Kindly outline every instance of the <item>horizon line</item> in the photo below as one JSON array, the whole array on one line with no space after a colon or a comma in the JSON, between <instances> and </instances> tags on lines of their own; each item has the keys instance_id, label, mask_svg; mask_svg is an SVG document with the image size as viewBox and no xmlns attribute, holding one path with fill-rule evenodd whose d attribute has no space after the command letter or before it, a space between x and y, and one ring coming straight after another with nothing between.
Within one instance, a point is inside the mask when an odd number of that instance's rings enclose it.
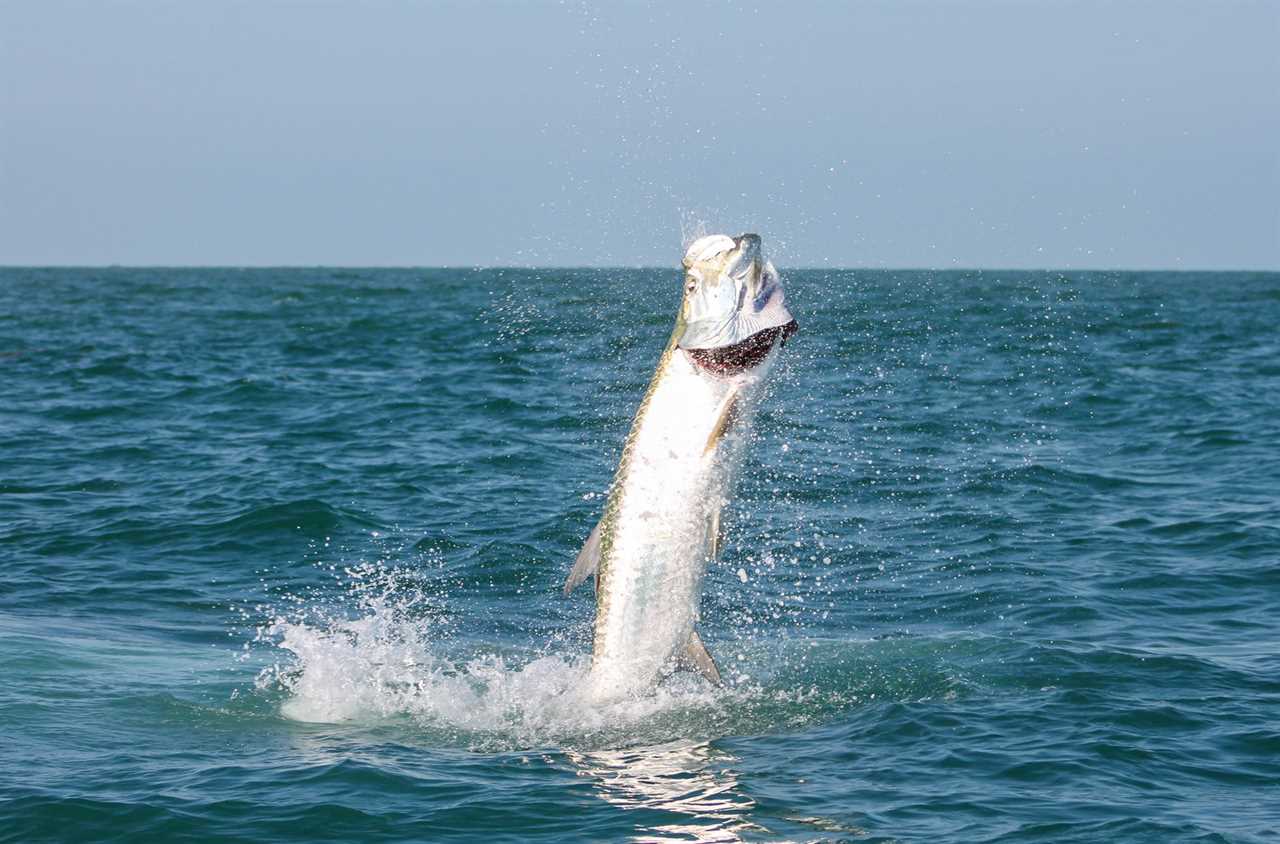
<instances>
[{"instance_id":1,"label":"horizon line","mask_svg":"<svg viewBox=\"0 0 1280 844\"><path fill-rule=\"evenodd\" d=\"M527 271L547 270L600 271L629 270L660 271L680 271L680 265L592 265L444 264L440 265L414 264L136 264L110 263L106 264L0 264L0 270L67 269L140 269L153 270L168 269L281 270L316 269L339 270L440 270L473 271L512 270ZM966 272L1150 272L1173 273L1280 273L1280 267L1221 267L1091 266L1083 267L934 266L834 265L795 265L783 267L782 271L803 271Z\"/></svg>"}]
</instances>

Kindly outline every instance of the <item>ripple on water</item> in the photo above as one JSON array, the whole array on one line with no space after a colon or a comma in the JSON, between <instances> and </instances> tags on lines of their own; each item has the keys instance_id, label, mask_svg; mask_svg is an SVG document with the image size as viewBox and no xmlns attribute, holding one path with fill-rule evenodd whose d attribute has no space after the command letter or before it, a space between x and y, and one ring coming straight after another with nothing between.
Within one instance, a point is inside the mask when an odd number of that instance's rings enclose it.
<instances>
[{"instance_id":1,"label":"ripple on water","mask_svg":"<svg viewBox=\"0 0 1280 844\"><path fill-rule=\"evenodd\" d=\"M604 708L585 706L576 693L589 651L591 597L559 598L565 567L598 514L635 404L669 329L679 276L660 270L112 270L0 269L8 305L0 332L0 373L10 402L0 412L0 664L8 671L0 692L0 836L8 840L572 840L1267 840L1277 818L1277 509L1276 333L1279 282L1275 274L791 272L787 284L803 329L789 345L727 527L724 563L709 570L701 632L732 682L718 691L692 676L675 676L652 696Z\"/></svg>"}]
</instances>

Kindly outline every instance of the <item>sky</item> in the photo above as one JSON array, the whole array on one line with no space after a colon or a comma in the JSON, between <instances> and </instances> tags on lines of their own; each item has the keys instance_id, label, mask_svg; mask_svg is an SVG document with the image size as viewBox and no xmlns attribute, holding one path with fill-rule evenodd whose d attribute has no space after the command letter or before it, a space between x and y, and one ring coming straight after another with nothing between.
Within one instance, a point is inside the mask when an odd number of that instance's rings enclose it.
<instances>
[{"instance_id":1,"label":"sky","mask_svg":"<svg viewBox=\"0 0 1280 844\"><path fill-rule=\"evenodd\" d=\"M1280 2L1103 2L959 0L860 2L377 2L0 0L0 265L675 266L687 239L704 231L757 231L778 266L910 267L1280 269Z\"/></svg>"}]
</instances>

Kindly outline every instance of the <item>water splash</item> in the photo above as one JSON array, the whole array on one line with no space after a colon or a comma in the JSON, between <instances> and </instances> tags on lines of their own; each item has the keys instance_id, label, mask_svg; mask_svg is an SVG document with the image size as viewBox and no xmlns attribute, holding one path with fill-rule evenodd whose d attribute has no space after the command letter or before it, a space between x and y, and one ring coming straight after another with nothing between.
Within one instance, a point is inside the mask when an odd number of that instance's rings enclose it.
<instances>
[{"instance_id":1,"label":"water splash","mask_svg":"<svg viewBox=\"0 0 1280 844\"><path fill-rule=\"evenodd\" d=\"M646 693L603 704L589 701L585 693L590 657L580 645L553 641L540 650L499 647L459 634L450 616L434 607L420 571L365 565L344 571L345 588L337 601L317 595L287 600L288 611L272 613L255 636L269 660L255 680L260 693L282 695L281 715L300 722L394 725L432 744L490 751L554 746L584 751L647 746L678 740L708 740L730 735L800 728L862 704L955 695L961 684L945 670L947 643L906 639L869 642L797 640L750 643L741 640L725 655L752 668L751 674L728 672L728 684L718 689L692 673L675 673Z\"/></svg>"},{"instance_id":2,"label":"water splash","mask_svg":"<svg viewBox=\"0 0 1280 844\"><path fill-rule=\"evenodd\" d=\"M696 677L674 676L651 694L603 705L588 705L581 692L590 662L587 653L499 653L488 647L477 649L455 639L448 627L423 620L396 596L362 599L361 615L349 619L311 611L308 618L277 616L259 630L258 639L275 647L275 660L256 677L259 690L285 692L281 713L290 719L306 722L354 722L405 721L440 735L447 743L490 748L531 747L551 743L591 746L650 739L681 712L705 723L708 716L723 715L725 705L742 691L715 690Z\"/></svg>"},{"instance_id":3,"label":"water splash","mask_svg":"<svg viewBox=\"0 0 1280 844\"><path fill-rule=\"evenodd\" d=\"M281 713L297 721L324 722L404 719L467 747L508 748L558 744L594 744L605 738L647 739L656 718L683 710L718 711L723 705L717 692L699 683L676 677L653 694L604 705L589 706L581 693L590 659L585 655L552 654L523 659L495 652L455 660L439 653L427 634L394 618L372 615L324 628L277 619L265 632L279 638L279 647L295 656L290 666L265 669L258 678L259 688L280 687L288 694Z\"/></svg>"},{"instance_id":4,"label":"water splash","mask_svg":"<svg viewBox=\"0 0 1280 844\"><path fill-rule=\"evenodd\" d=\"M257 674L256 685L260 691L283 691L282 715L303 722L367 722L405 720L467 746L516 747L577 740L592 744L605 736L641 735L632 728L681 711L721 712L726 695L694 677L673 677L653 694L601 706L588 705L580 693L590 663L587 653L502 651L459 637L446 616L422 611L428 594L417 573L370 564L345 570L345 595L337 603L315 595L287 600L288 611L276 613L257 630L256 641L269 647L272 661Z\"/></svg>"}]
</instances>

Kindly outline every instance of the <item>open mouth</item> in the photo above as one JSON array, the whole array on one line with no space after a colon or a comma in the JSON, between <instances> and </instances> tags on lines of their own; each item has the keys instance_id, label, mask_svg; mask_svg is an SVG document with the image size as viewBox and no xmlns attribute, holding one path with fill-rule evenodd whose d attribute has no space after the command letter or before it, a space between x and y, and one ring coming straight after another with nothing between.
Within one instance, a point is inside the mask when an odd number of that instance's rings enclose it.
<instances>
[{"instance_id":1,"label":"open mouth","mask_svg":"<svg viewBox=\"0 0 1280 844\"><path fill-rule=\"evenodd\" d=\"M722 376L735 375L754 368L764 361L777 342L785 345L787 339L799 329L797 322L792 320L786 324L762 330L737 343L725 347L684 350L700 369Z\"/></svg>"}]
</instances>

